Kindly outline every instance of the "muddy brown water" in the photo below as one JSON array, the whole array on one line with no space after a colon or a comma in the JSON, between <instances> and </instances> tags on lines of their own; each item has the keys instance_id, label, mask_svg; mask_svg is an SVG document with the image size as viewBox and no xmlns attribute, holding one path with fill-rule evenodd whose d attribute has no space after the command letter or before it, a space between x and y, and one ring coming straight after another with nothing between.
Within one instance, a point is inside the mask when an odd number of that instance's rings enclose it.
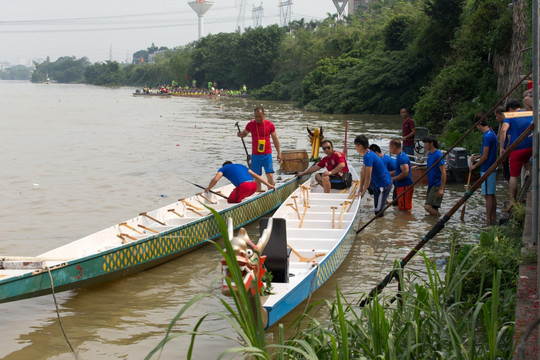
<instances>
[{"instance_id":1,"label":"muddy brown water","mask_svg":"<svg viewBox=\"0 0 540 360\"><path fill-rule=\"evenodd\" d=\"M1 139L0 255L33 256L79 238L199 191L181 177L206 186L224 160L244 162L245 154L234 125L238 120L242 126L250 119L255 106L264 105L268 118L275 123L282 149L307 148L307 127L323 127L326 138L332 139L337 149L343 148L344 124L348 120L348 148L354 152L352 141L355 135L363 133L373 137L389 137L400 132L400 116L330 115L302 112L289 103L262 102L245 99L144 98L131 96L132 88L111 89L89 86L0 81ZM194 295L208 290L212 295L191 308L178 322L174 329L175 335L191 330L202 315L221 310L219 285L213 283L220 275L219 256L213 245L205 247L155 268L126 278L90 287L57 294L63 325L80 359L142 359L162 338L172 318ZM328 282L313 295L311 301L334 298L336 283L353 301L380 281L391 267L394 259L402 259L437 221L422 210L426 187L420 186L415 189L413 211L405 213L390 209L387 214L358 235L353 249L343 264ZM0 305L0 359L73 359L57 321L52 295L39 297ZM484 219L484 201L478 193L469 202L464 223L459 222L459 213L439 235L425 246L426 255L433 260L448 257L448 239L452 230L465 230L474 239ZM199 337L196 343L196 358L213 359L235 343L215 335ZM189 341L188 336L179 336L166 346L161 359L184 359ZM210 315L203 329L235 338L229 324L217 315ZM464 190L463 184L449 186L441 210L448 211ZM368 200L362 206L361 221L368 221L372 214L372 201ZM409 269L422 273L423 263L419 257L410 262ZM286 325L301 314L304 304L281 321ZM250 224L247 231L254 237L258 235L257 224ZM499 181L499 193L505 193L505 185ZM349 151L350 159L360 159Z\"/></svg>"}]
</instances>

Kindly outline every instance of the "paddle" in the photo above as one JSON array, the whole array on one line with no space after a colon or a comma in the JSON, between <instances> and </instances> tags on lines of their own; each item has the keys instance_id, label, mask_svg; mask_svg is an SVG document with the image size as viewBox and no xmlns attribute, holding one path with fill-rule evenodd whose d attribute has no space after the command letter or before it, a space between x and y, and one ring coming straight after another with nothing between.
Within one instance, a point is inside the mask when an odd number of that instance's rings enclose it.
<instances>
[{"instance_id":1,"label":"paddle","mask_svg":"<svg viewBox=\"0 0 540 360\"><path fill-rule=\"evenodd\" d=\"M198 184L192 182L188 180L181 178L183 180L191 184L204 190L206 189L205 187ZM229 198L217 192L210 190L208 191L210 192L221 197L225 199L227 199Z\"/></svg>"},{"instance_id":2,"label":"paddle","mask_svg":"<svg viewBox=\"0 0 540 360\"><path fill-rule=\"evenodd\" d=\"M248 168L251 168L251 155L249 154L243 138L241 138L246 154L247 160ZM239 132L241 132L239 125L239 122L236 122L235 124L238 129Z\"/></svg>"}]
</instances>

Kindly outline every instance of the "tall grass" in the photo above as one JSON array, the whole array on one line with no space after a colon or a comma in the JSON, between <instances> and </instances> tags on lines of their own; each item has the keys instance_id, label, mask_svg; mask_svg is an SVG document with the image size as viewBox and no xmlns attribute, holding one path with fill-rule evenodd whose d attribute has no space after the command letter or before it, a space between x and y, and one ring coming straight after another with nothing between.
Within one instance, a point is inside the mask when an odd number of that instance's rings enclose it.
<instances>
[{"instance_id":1,"label":"tall grass","mask_svg":"<svg viewBox=\"0 0 540 360\"><path fill-rule=\"evenodd\" d=\"M459 244L457 235L452 238L451 253L445 273L440 273L436 265L422 253L425 270L424 276L395 267L399 273L400 291L399 303L395 303L395 294L377 295L363 308L357 307L357 299L350 299L337 288L335 301L324 300L311 305L292 325L296 330L289 340L285 338L283 325L279 323L277 343L266 344L259 306L255 306L256 312L251 311L250 299L243 285L240 269L233 254L228 237L224 220L214 212L224 239L225 251L216 246L227 261L233 281L226 279L229 285L237 284L238 291L233 294L234 307L217 296L225 311L214 312L229 322L237 336L224 337L237 343L218 358L237 353L242 357L264 359L329 359L333 360L362 359L486 359L509 358L513 352L512 340L513 330L512 316L515 299L515 261L513 247L520 244L497 231L486 232L482 237L481 244L463 246ZM147 357L148 360L177 335L170 335L174 325L190 308L203 298L212 295L208 292L196 296L184 306L171 323L163 339ZM199 330L201 324L207 319L208 315L201 318L192 331L182 334L192 336L187 355L188 360L193 357L193 347L196 337L205 333ZM322 307L327 311L329 317L322 320L311 314ZM487 271L486 265L501 266ZM254 303L261 304L258 295Z\"/></svg>"}]
</instances>

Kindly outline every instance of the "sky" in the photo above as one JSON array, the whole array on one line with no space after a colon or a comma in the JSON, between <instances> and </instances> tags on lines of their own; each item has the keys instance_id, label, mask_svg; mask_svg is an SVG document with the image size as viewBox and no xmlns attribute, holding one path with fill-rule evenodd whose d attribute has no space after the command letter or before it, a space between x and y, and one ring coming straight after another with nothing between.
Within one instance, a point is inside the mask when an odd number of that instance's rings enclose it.
<instances>
[{"instance_id":1,"label":"sky","mask_svg":"<svg viewBox=\"0 0 540 360\"><path fill-rule=\"evenodd\" d=\"M157 47L164 46L171 48L187 44L197 39L198 35L197 16L188 4L188 0L95 0L91 1L79 0L0 0L0 63L21 64L30 64L32 60L43 61L48 55L53 61L62 56L86 57L92 62L109 60L112 53L112 60L120 62L131 61L133 52L148 48L153 42ZM213 0L214 4L204 17L204 35L235 31L242 3L245 3L245 27L253 26L253 7L261 6L261 0ZM304 18L308 21L327 18L327 13L337 13L333 0L292 0L291 13L292 20ZM279 13L279 0L266 0L262 3L263 9L263 26L280 22Z\"/></svg>"}]
</instances>

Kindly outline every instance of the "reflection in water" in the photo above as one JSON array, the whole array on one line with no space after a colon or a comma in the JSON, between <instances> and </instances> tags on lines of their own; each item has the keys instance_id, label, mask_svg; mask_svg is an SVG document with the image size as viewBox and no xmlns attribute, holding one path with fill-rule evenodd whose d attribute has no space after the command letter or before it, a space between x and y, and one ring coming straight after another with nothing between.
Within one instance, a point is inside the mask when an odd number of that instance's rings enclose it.
<instances>
[{"instance_id":1,"label":"reflection in water","mask_svg":"<svg viewBox=\"0 0 540 360\"><path fill-rule=\"evenodd\" d=\"M206 185L224 160L244 162L245 154L234 124L239 120L242 127L250 120L255 106L264 105L269 119L275 123L282 149L307 148L307 127L324 127L325 137L331 139L338 150L343 147L344 120L348 118L350 150L354 151L352 141L358 133L387 137L397 134L401 125L399 116L341 115L325 115L301 112L289 104L236 99L211 100L182 98L160 99L133 98L130 89L110 89L76 85L49 85L0 81L0 105L4 113L1 129L5 151L0 154L2 192L0 214L2 218L0 255L35 255L132 217L199 191L181 178ZM209 288L212 295L220 295L219 286L210 286L220 276L219 257L214 247L209 245L173 261L131 277L57 295L65 329L81 359L142 358L161 340L172 318L196 294ZM376 285L391 268L394 260L404 257L435 223L436 219L426 216L423 206L426 189L421 186L415 189L412 212L404 213L391 209L360 234L349 256L331 279L313 295L312 301L334 298L335 284L353 300ZM0 305L1 359L72 359L56 319L52 296L36 298ZM448 255L450 229L465 229L474 238L484 217L484 200L476 193L468 206L464 224L453 218L442 233L423 248L430 259ZM222 310L216 297L207 297L189 310L174 328L175 335L191 330L199 318L205 314ZM214 358L233 343L216 336L196 340L196 358ZM162 359L183 358L189 343L188 336L180 336L165 347ZM203 329L231 337L231 325L213 315ZM447 211L464 191L464 185L449 185L441 212ZM362 221L368 221L372 215L373 202L368 198L362 207ZM423 271L422 258L412 260L408 268ZM282 320L286 323L296 318L303 309L304 304ZM252 239L258 236L257 223L246 227ZM504 193L505 186L501 183L497 189Z\"/></svg>"}]
</instances>

